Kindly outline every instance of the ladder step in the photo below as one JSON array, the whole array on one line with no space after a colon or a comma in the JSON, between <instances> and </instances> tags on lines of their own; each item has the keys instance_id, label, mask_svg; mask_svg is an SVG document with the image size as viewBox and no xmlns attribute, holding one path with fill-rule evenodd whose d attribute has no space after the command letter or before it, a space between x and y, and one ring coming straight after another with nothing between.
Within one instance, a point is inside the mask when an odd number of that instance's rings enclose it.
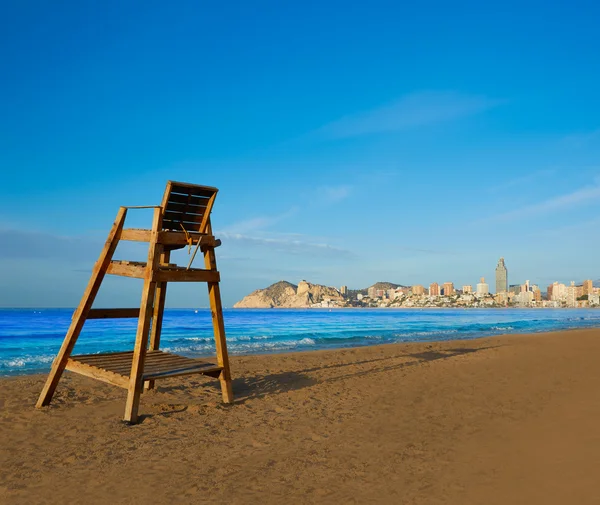
<instances>
[{"instance_id":1,"label":"ladder step","mask_svg":"<svg viewBox=\"0 0 600 505\"><path fill-rule=\"evenodd\" d=\"M90 309L88 314L87 319L98 319L121 318L138 318L140 313L140 308L110 308L104 309L98 308L100 309Z\"/></svg>"}]
</instances>

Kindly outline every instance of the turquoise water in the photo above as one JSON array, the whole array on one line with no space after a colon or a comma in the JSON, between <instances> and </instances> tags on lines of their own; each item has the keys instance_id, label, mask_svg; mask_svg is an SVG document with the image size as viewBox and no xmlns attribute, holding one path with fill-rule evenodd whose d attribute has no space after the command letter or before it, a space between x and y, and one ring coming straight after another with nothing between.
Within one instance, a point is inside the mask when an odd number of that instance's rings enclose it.
<instances>
[{"instance_id":1,"label":"turquoise water","mask_svg":"<svg viewBox=\"0 0 600 505\"><path fill-rule=\"evenodd\" d=\"M314 310L225 310L225 317L228 345L231 354L252 354L362 346L386 343L462 339L506 333L530 333L575 328L600 327L600 310L502 309L422 309L398 310L382 309ZM72 310L62 309L0 309L0 375L12 375L47 371L69 326ZM214 345L210 312L206 310L179 309L165 311L161 348L193 357L214 355ZM119 320L94 320L87 322L75 348L77 354L131 350L133 345L137 320L123 319Z\"/></svg>"}]
</instances>

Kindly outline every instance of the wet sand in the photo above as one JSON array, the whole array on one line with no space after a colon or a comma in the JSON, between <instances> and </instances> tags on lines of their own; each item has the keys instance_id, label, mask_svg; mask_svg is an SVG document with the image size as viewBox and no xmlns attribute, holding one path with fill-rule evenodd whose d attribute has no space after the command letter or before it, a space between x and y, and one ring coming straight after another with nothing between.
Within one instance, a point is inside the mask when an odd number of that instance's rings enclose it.
<instances>
[{"instance_id":1,"label":"wet sand","mask_svg":"<svg viewBox=\"0 0 600 505\"><path fill-rule=\"evenodd\" d=\"M219 382L199 375L158 382L158 389L143 396L140 411L144 416L139 426L121 424L126 391L66 372L51 406L40 411L33 408L45 377L37 375L0 379L0 504L79 504L260 503L264 505L287 503L464 504L600 504L600 335L600 329L422 344L399 344L354 349L232 358L236 404L228 408L220 403Z\"/></svg>"}]
</instances>

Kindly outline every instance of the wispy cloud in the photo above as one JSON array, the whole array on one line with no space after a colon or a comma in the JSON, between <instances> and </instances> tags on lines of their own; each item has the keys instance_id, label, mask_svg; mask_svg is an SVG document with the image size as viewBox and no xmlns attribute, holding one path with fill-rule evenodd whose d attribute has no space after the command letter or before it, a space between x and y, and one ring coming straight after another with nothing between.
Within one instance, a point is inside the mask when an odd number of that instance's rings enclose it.
<instances>
[{"instance_id":1,"label":"wispy cloud","mask_svg":"<svg viewBox=\"0 0 600 505\"><path fill-rule=\"evenodd\" d=\"M509 180L490 187L489 191L493 193L504 191L510 189L521 186L529 185L534 181L544 178L553 176L556 172L556 169L547 169L543 170L539 170L527 175L520 177L514 178Z\"/></svg>"},{"instance_id":2,"label":"wispy cloud","mask_svg":"<svg viewBox=\"0 0 600 505\"><path fill-rule=\"evenodd\" d=\"M352 194L352 186L348 185L341 185L337 186L322 186L316 189L316 199L318 203L325 204L334 204L346 199Z\"/></svg>"},{"instance_id":3,"label":"wispy cloud","mask_svg":"<svg viewBox=\"0 0 600 505\"><path fill-rule=\"evenodd\" d=\"M299 207L295 206L280 214L268 216L260 216L230 224L223 229L223 232L238 234L248 233L266 229L291 217L297 214L299 210Z\"/></svg>"},{"instance_id":4,"label":"wispy cloud","mask_svg":"<svg viewBox=\"0 0 600 505\"><path fill-rule=\"evenodd\" d=\"M365 135L398 131L421 126L453 120L483 112L500 104L503 100L493 99L483 96L462 94L454 92L426 91L407 95L387 105L369 111L347 116L323 126L314 133L318 136L333 139L347 138Z\"/></svg>"},{"instance_id":5,"label":"wispy cloud","mask_svg":"<svg viewBox=\"0 0 600 505\"><path fill-rule=\"evenodd\" d=\"M600 184L596 184L584 187L572 192L551 198L535 204L530 205L488 218L482 221L509 221L528 217L532 217L591 203L600 199Z\"/></svg>"},{"instance_id":6,"label":"wispy cloud","mask_svg":"<svg viewBox=\"0 0 600 505\"><path fill-rule=\"evenodd\" d=\"M344 258L351 258L355 256L351 251L322 242L314 242L296 239L281 237L250 236L245 234L225 232L221 232L217 234L224 241L233 241L248 246L268 247L276 251L299 255L314 254L322 256L332 256Z\"/></svg>"},{"instance_id":7,"label":"wispy cloud","mask_svg":"<svg viewBox=\"0 0 600 505\"><path fill-rule=\"evenodd\" d=\"M86 237L70 236L63 236L41 232L7 229L0 229L0 258L11 259L59 259L71 261L78 260L86 261L97 256L101 250L103 240Z\"/></svg>"},{"instance_id":8,"label":"wispy cloud","mask_svg":"<svg viewBox=\"0 0 600 505\"><path fill-rule=\"evenodd\" d=\"M574 147L579 148L583 147L592 142L600 141L600 129L590 131L581 133L577 133L566 136L563 141L566 145Z\"/></svg>"}]
</instances>

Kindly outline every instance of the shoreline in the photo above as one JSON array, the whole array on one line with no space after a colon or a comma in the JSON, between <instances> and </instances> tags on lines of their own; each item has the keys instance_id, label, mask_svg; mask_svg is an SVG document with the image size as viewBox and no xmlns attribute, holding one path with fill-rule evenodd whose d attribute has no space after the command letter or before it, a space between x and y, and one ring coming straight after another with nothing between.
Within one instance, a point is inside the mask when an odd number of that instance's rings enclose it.
<instances>
[{"instance_id":1,"label":"shoreline","mask_svg":"<svg viewBox=\"0 0 600 505\"><path fill-rule=\"evenodd\" d=\"M600 333L600 325L595 327L575 328L535 332L507 333L491 335L485 335L474 337L456 338L441 340L420 340L401 342L388 342L377 344L370 344L354 346L345 346L317 349L271 351L262 353L242 354L229 354L230 360L240 359L238 358L261 359L270 356L284 358L290 358L295 356L312 355L320 353L334 353L340 351L350 351L364 349L373 349L391 347L438 345L458 345L467 342L472 342L477 343L485 339L522 338L536 336L551 336L555 335L598 330ZM50 369L46 372L25 372L17 374L4 375L0 375L0 384L5 380L24 378L46 377ZM195 355L191 356L194 353L186 353L194 359L210 361L215 359L215 355Z\"/></svg>"},{"instance_id":2,"label":"shoreline","mask_svg":"<svg viewBox=\"0 0 600 505\"><path fill-rule=\"evenodd\" d=\"M0 501L14 505L69 503L76 505L101 505L113 503L197 503L209 495L215 503L276 505L283 500L295 503L350 503L478 505L503 505L510 503L593 505L597 500L597 470L600 465L600 399L597 392L600 387L600 328L506 335L436 342L400 343L340 349L231 357L235 404L222 405L218 380L194 375L157 381L157 389L142 395L140 425L122 425L126 390L68 372L63 376L52 405L40 410L33 408L46 376L41 374L0 378Z\"/></svg>"}]
</instances>

